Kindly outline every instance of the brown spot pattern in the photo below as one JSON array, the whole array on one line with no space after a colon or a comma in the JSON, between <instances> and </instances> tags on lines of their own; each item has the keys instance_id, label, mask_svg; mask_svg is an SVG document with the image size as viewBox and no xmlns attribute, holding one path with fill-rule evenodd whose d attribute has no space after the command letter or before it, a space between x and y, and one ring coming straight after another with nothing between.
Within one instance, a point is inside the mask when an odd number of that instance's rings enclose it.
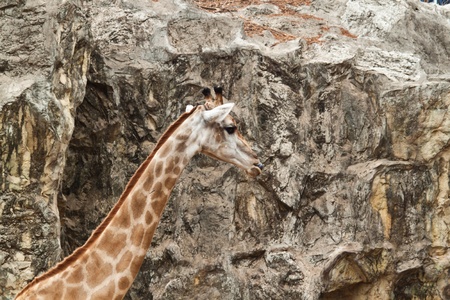
<instances>
[{"instance_id":1,"label":"brown spot pattern","mask_svg":"<svg viewBox=\"0 0 450 300\"><path fill-rule=\"evenodd\" d=\"M182 141L186 141L189 137L190 136L184 133L179 133L181 134L176 135L176 139Z\"/></svg>"},{"instance_id":2,"label":"brown spot pattern","mask_svg":"<svg viewBox=\"0 0 450 300\"><path fill-rule=\"evenodd\" d=\"M155 183L152 189L152 190L154 193L160 191L162 188L162 183L159 181Z\"/></svg>"},{"instance_id":3,"label":"brown spot pattern","mask_svg":"<svg viewBox=\"0 0 450 300\"><path fill-rule=\"evenodd\" d=\"M169 196L168 195L165 191L161 190L158 199L160 199L167 200L165 199Z\"/></svg>"},{"instance_id":4,"label":"brown spot pattern","mask_svg":"<svg viewBox=\"0 0 450 300\"><path fill-rule=\"evenodd\" d=\"M125 271L129 266L133 257L133 256L131 251L128 251L123 254L118 263L116 266L116 271L120 273L121 272Z\"/></svg>"},{"instance_id":5,"label":"brown spot pattern","mask_svg":"<svg viewBox=\"0 0 450 300\"><path fill-rule=\"evenodd\" d=\"M143 261L144 257L143 255L139 255L141 256L136 256L133 260L131 264L130 269L131 273L134 275L138 273Z\"/></svg>"},{"instance_id":6,"label":"brown spot pattern","mask_svg":"<svg viewBox=\"0 0 450 300\"><path fill-rule=\"evenodd\" d=\"M82 282L84 278L83 271L83 270L80 266L76 266L72 271L67 279L67 283L72 284Z\"/></svg>"},{"instance_id":7,"label":"brown spot pattern","mask_svg":"<svg viewBox=\"0 0 450 300\"><path fill-rule=\"evenodd\" d=\"M129 281L128 277L122 277L119 281L118 285L119 289L124 290L128 289L128 288L130 285L130 279Z\"/></svg>"},{"instance_id":8,"label":"brown spot pattern","mask_svg":"<svg viewBox=\"0 0 450 300\"><path fill-rule=\"evenodd\" d=\"M188 139L192 132L192 129L189 128L182 132L176 135L176 139L181 141L185 141L188 140Z\"/></svg>"},{"instance_id":9,"label":"brown spot pattern","mask_svg":"<svg viewBox=\"0 0 450 300\"><path fill-rule=\"evenodd\" d=\"M167 155L171 152L171 148L172 148L170 143L166 143L161 149L159 153L160 158L164 158L168 156Z\"/></svg>"},{"instance_id":10,"label":"brown spot pattern","mask_svg":"<svg viewBox=\"0 0 450 300\"><path fill-rule=\"evenodd\" d=\"M178 177L168 177L167 179L166 177L165 184L164 182L166 188L169 190L171 190L174 186L176 182L177 178Z\"/></svg>"},{"instance_id":11,"label":"brown spot pattern","mask_svg":"<svg viewBox=\"0 0 450 300\"><path fill-rule=\"evenodd\" d=\"M103 259L96 252L92 252L86 265L87 278L87 282L90 287L95 287L102 283L104 279L112 272L112 267L109 263L105 263Z\"/></svg>"},{"instance_id":12,"label":"brown spot pattern","mask_svg":"<svg viewBox=\"0 0 450 300\"><path fill-rule=\"evenodd\" d=\"M68 270L64 271L61 275L61 278L65 278L69 276L70 275Z\"/></svg>"},{"instance_id":13,"label":"brown spot pattern","mask_svg":"<svg viewBox=\"0 0 450 300\"><path fill-rule=\"evenodd\" d=\"M181 168L178 166L176 166L173 170L173 174L178 175L181 173Z\"/></svg>"},{"instance_id":14,"label":"brown spot pattern","mask_svg":"<svg viewBox=\"0 0 450 300\"><path fill-rule=\"evenodd\" d=\"M143 184L143 189L148 192L149 192L153 184L153 178L149 177L145 178L145 180Z\"/></svg>"},{"instance_id":15,"label":"brown spot pattern","mask_svg":"<svg viewBox=\"0 0 450 300\"><path fill-rule=\"evenodd\" d=\"M142 246L143 249L147 249L149 248L154 234L156 230L156 228L158 224L155 222L145 231Z\"/></svg>"},{"instance_id":16,"label":"brown spot pattern","mask_svg":"<svg viewBox=\"0 0 450 300\"><path fill-rule=\"evenodd\" d=\"M77 260L77 262L81 265L86 265L87 262L89 258L88 255L84 254L85 255L81 255Z\"/></svg>"},{"instance_id":17,"label":"brown spot pattern","mask_svg":"<svg viewBox=\"0 0 450 300\"><path fill-rule=\"evenodd\" d=\"M152 208L156 215L161 216L161 214L167 202L165 198L159 198L159 200L155 199L151 204Z\"/></svg>"},{"instance_id":18,"label":"brown spot pattern","mask_svg":"<svg viewBox=\"0 0 450 300\"><path fill-rule=\"evenodd\" d=\"M92 295L92 299L112 299L115 294L115 282L113 281L110 283L105 287Z\"/></svg>"},{"instance_id":19,"label":"brown spot pattern","mask_svg":"<svg viewBox=\"0 0 450 300\"><path fill-rule=\"evenodd\" d=\"M151 204L153 208L153 203L156 199L157 202L158 200L166 197L167 196L165 192L163 191L163 187L161 182L157 182L154 186L152 190L152 197Z\"/></svg>"},{"instance_id":20,"label":"brown spot pattern","mask_svg":"<svg viewBox=\"0 0 450 300\"><path fill-rule=\"evenodd\" d=\"M63 296L63 285L61 281L59 280L55 281L57 282L51 282L49 286L47 283L47 285L39 290L39 294L44 296L47 295L52 296L48 298L59 299L61 299Z\"/></svg>"},{"instance_id":21,"label":"brown spot pattern","mask_svg":"<svg viewBox=\"0 0 450 300\"><path fill-rule=\"evenodd\" d=\"M159 178L161 176L163 167L163 163L164 162L160 161L156 163L155 170L155 178Z\"/></svg>"},{"instance_id":22,"label":"brown spot pattern","mask_svg":"<svg viewBox=\"0 0 450 300\"><path fill-rule=\"evenodd\" d=\"M175 164L173 160L169 160L167 163L167 164L164 171L166 175L167 174L171 174L173 170L173 169L175 166Z\"/></svg>"},{"instance_id":23,"label":"brown spot pattern","mask_svg":"<svg viewBox=\"0 0 450 300\"><path fill-rule=\"evenodd\" d=\"M117 233L113 231L115 229L111 228L105 231L102 238L99 242L98 248L101 250L105 251L110 257L117 257L120 252L126 245L126 241L127 237L125 233Z\"/></svg>"},{"instance_id":24,"label":"brown spot pattern","mask_svg":"<svg viewBox=\"0 0 450 300\"><path fill-rule=\"evenodd\" d=\"M114 221L114 226L121 228L128 228L130 225L130 218L129 214L128 209L124 204L120 209L116 218Z\"/></svg>"},{"instance_id":25,"label":"brown spot pattern","mask_svg":"<svg viewBox=\"0 0 450 300\"><path fill-rule=\"evenodd\" d=\"M153 215L149 212L151 211L147 211L145 215L145 221L147 225L150 225L151 224L153 220Z\"/></svg>"},{"instance_id":26,"label":"brown spot pattern","mask_svg":"<svg viewBox=\"0 0 450 300\"><path fill-rule=\"evenodd\" d=\"M78 287L67 287L67 289L66 291L63 299L66 300L72 300L87 299L87 295L86 291L82 288Z\"/></svg>"},{"instance_id":27,"label":"brown spot pattern","mask_svg":"<svg viewBox=\"0 0 450 300\"><path fill-rule=\"evenodd\" d=\"M175 149L176 152L184 152L184 151L187 147L186 143L182 141L183 142L178 143Z\"/></svg>"},{"instance_id":28,"label":"brown spot pattern","mask_svg":"<svg viewBox=\"0 0 450 300\"><path fill-rule=\"evenodd\" d=\"M141 245L144 234L144 228L142 224L138 224L138 225L134 227L131 236L131 243L136 246L140 246Z\"/></svg>"},{"instance_id":29,"label":"brown spot pattern","mask_svg":"<svg viewBox=\"0 0 450 300\"><path fill-rule=\"evenodd\" d=\"M141 216L145 208L146 204L146 196L148 195L140 191L137 191L133 196L131 200L131 207L133 218L137 219L138 218Z\"/></svg>"}]
</instances>

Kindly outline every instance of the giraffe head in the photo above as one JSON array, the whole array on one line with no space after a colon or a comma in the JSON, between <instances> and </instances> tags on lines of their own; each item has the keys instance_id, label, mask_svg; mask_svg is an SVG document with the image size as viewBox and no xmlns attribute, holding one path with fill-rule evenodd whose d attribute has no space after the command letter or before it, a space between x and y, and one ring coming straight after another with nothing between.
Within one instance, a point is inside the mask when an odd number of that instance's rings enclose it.
<instances>
[{"instance_id":1,"label":"giraffe head","mask_svg":"<svg viewBox=\"0 0 450 300\"><path fill-rule=\"evenodd\" d=\"M230 113L235 104L231 103L223 104L222 88L215 88L216 100L213 102L209 89L204 89L203 93L206 99L206 103L197 108L194 114L201 114L202 124L202 137L200 140L200 152L216 159L233 164L242 169L250 176L255 177L261 173L263 166L254 152L248 143L238 131L235 120ZM193 108L188 106L187 111Z\"/></svg>"}]
</instances>

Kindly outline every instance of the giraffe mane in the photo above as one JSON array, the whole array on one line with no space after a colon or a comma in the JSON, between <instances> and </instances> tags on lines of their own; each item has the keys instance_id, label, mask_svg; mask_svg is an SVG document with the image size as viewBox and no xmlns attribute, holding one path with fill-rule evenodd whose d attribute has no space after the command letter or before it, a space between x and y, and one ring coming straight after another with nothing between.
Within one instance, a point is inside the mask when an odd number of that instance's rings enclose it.
<instances>
[{"instance_id":1,"label":"giraffe mane","mask_svg":"<svg viewBox=\"0 0 450 300\"><path fill-rule=\"evenodd\" d=\"M58 273L63 271L87 251L87 250L100 236L116 214L135 185L143 172L150 163L156 153L179 126L190 116L194 113L199 106L195 106L190 112L185 112L174 122L167 129L161 136L151 153L135 172L126 186L124 191L117 202L106 217L94 231L85 243L74 251L74 252L65 258L55 266L40 276L34 278L34 280L25 287L16 297L21 295L30 288L40 282Z\"/></svg>"}]
</instances>

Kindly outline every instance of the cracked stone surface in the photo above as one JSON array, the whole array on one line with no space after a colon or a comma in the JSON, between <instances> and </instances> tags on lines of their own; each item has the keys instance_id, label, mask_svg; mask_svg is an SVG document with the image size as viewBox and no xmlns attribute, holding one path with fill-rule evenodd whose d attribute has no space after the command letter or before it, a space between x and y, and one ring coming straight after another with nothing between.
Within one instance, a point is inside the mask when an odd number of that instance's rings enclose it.
<instances>
[{"instance_id":1,"label":"cracked stone surface","mask_svg":"<svg viewBox=\"0 0 450 300\"><path fill-rule=\"evenodd\" d=\"M411 0L264 1L156 0L149 1L7 0L0 4L0 277L0 299L11 299L28 282L83 244L117 200L130 177L152 149L163 130L184 111L185 106L202 100L201 87L222 84L226 100L236 103L235 113L242 134L250 141L266 167L262 175L252 180L235 167L201 156L195 157L183 174L171 196L146 259L126 299L450 299L450 208L449 201L450 135L450 6L437 6Z\"/></svg>"}]
</instances>

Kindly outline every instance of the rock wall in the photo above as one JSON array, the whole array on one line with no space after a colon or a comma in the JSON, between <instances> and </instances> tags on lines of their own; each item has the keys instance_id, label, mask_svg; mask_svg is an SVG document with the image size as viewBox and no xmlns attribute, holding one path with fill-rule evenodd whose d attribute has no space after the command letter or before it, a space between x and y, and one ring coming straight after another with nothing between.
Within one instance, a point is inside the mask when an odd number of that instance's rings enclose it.
<instances>
[{"instance_id":1,"label":"rock wall","mask_svg":"<svg viewBox=\"0 0 450 300\"><path fill-rule=\"evenodd\" d=\"M188 105L201 101L201 87L223 84L226 98L236 103L235 114L244 137L250 140L266 167L262 176L253 181L232 166L198 155L185 171L171 197L147 258L126 299L443 299L450 299L449 205L450 77L450 8L413 1L366 0L310 1L211 1L205 0L69 1L9 0L0 4L0 172L0 299L11 299L26 283L82 244L114 204L134 171L148 154L163 131Z\"/></svg>"},{"instance_id":2,"label":"rock wall","mask_svg":"<svg viewBox=\"0 0 450 300\"><path fill-rule=\"evenodd\" d=\"M87 81L86 77L90 60L91 38L84 11L75 3L60 4L55 1L20 1L8 0L0 3L0 26L2 30L0 38L0 162L0 295L1 299L11 299L20 288L37 274L46 270L61 258L59 213L57 208L61 187L68 147L74 128L76 107L83 101Z\"/></svg>"}]
</instances>

